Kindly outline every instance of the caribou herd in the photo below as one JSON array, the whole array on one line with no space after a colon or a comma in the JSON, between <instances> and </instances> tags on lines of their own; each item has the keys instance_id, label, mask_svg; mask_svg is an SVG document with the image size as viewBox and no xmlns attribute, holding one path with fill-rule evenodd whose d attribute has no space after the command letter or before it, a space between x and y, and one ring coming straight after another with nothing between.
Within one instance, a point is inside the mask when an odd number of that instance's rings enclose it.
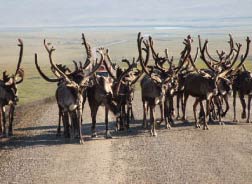
<instances>
[{"instance_id":1,"label":"caribou herd","mask_svg":"<svg viewBox=\"0 0 252 184\"><path fill-rule=\"evenodd\" d=\"M198 44L189 34L183 41L184 47L177 62L168 53L168 49L165 49L163 56L156 52L152 36L144 37L138 32L137 41L138 55L131 60L123 59L124 67L118 62L112 61L108 49L103 47L97 48L95 53L83 34L82 35L82 45L84 46L87 57L85 63L73 61L74 70L72 71L68 66L54 63L53 55L55 48L44 39L44 47L48 54L51 71L55 78L49 77L41 70L38 61L38 55L35 53L35 65L38 72L43 79L49 82L53 82L57 84L56 95L56 99L58 106L58 122L57 135L61 135L61 121L64 128L64 136L67 138L77 138L82 144L83 140L82 132L83 114L83 109L87 97L92 116L91 136L96 138L96 119L98 108L104 105L105 111L106 138L113 138L109 132L108 119L109 110L113 113L116 118L116 130L121 131L130 129L130 123L134 118L132 103L134 99L134 95L135 85L140 82L143 111L143 118L142 125L144 129L149 127L151 136L157 136L156 127L164 122L166 128L174 127L174 119L186 120L186 109L187 101L189 96L194 97L193 112L195 123L195 128L200 128L202 123L204 131L208 129L208 122L217 121L223 125L222 119L229 110L228 98L233 91L233 121L237 122L236 113L236 94L238 93L242 106L242 119L247 118L247 123L250 123L250 106L252 94L252 74L246 68L244 64L249 52L250 46L250 40L248 36L242 49L242 44L235 42L231 34L229 36L229 51L222 51L216 50L217 58L211 55L208 48L208 40L202 41L200 36L198 36ZM6 126L5 107L9 105L9 124L8 135L12 136L12 128L15 106L18 100L16 85L22 82L24 77L24 71L21 66L23 51L23 41L18 39L20 49L19 58L16 70L14 74L10 76L3 72L3 77L0 81L0 135L7 135ZM155 116L155 109L158 105L160 109L160 122ZM99 75L98 69L104 67L108 75ZM197 62L204 62L205 68L196 68ZM247 114L246 109L245 95L248 95ZM195 52L192 48L193 44L198 46ZM199 104L199 114L196 113ZM174 109L176 103L176 114ZM149 114L149 121L146 120Z\"/></svg>"}]
</instances>

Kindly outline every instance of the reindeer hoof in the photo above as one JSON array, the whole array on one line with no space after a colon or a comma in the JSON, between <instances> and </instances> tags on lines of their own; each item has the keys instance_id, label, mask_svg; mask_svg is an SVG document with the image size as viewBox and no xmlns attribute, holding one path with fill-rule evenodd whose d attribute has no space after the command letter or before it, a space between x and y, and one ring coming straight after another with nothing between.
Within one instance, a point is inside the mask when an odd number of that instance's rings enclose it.
<instances>
[{"instance_id":1,"label":"reindeer hoof","mask_svg":"<svg viewBox=\"0 0 252 184\"><path fill-rule=\"evenodd\" d=\"M249 119L248 121L247 119L246 123L250 123Z\"/></svg>"},{"instance_id":2,"label":"reindeer hoof","mask_svg":"<svg viewBox=\"0 0 252 184\"><path fill-rule=\"evenodd\" d=\"M7 135L5 131L2 133L2 137L7 137Z\"/></svg>"},{"instance_id":3,"label":"reindeer hoof","mask_svg":"<svg viewBox=\"0 0 252 184\"><path fill-rule=\"evenodd\" d=\"M171 128L170 124L166 124L165 128L167 129L171 129Z\"/></svg>"},{"instance_id":4,"label":"reindeer hoof","mask_svg":"<svg viewBox=\"0 0 252 184\"><path fill-rule=\"evenodd\" d=\"M221 117L225 117L226 115L226 113L222 113L221 116Z\"/></svg>"},{"instance_id":5,"label":"reindeer hoof","mask_svg":"<svg viewBox=\"0 0 252 184\"><path fill-rule=\"evenodd\" d=\"M146 129L147 128L147 124L143 123L142 126L142 128Z\"/></svg>"},{"instance_id":6,"label":"reindeer hoof","mask_svg":"<svg viewBox=\"0 0 252 184\"><path fill-rule=\"evenodd\" d=\"M153 136L153 137L157 137L157 135L156 131L154 131Z\"/></svg>"},{"instance_id":7,"label":"reindeer hoof","mask_svg":"<svg viewBox=\"0 0 252 184\"><path fill-rule=\"evenodd\" d=\"M70 134L66 134L64 137L69 139L70 138Z\"/></svg>"},{"instance_id":8,"label":"reindeer hoof","mask_svg":"<svg viewBox=\"0 0 252 184\"><path fill-rule=\"evenodd\" d=\"M157 125L160 126L164 121L164 119L159 119L161 120L157 122Z\"/></svg>"},{"instance_id":9,"label":"reindeer hoof","mask_svg":"<svg viewBox=\"0 0 252 184\"><path fill-rule=\"evenodd\" d=\"M182 116L181 121L187 122L187 117L183 117Z\"/></svg>"},{"instance_id":10,"label":"reindeer hoof","mask_svg":"<svg viewBox=\"0 0 252 184\"><path fill-rule=\"evenodd\" d=\"M13 134L14 133L10 132L8 134L9 137L13 136Z\"/></svg>"},{"instance_id":11,"label":"reindeer hoof","mask_svg":"<svg viewBox=\"0 0 252 184\"><path fill-rule=\"evenodd\" d=\"M233 122L238 123L238 120L237 119L233 119Z\"/></svg>"},{"instance_id":12,"label":"reindeer hoof","mask_svg":"<svg viewBox=\"0 0 252 184\"><path fill-rule=\"evenodd\" d=\"M112 137L110 133L111 132L107 132L105 138L108 139L112 139Z\"/></svg>"},{"instance_id":13,"label":"reindeer hoof","mask_svg":"<svg viewBox=\"0 0 252 184\"><path fill-rule=\"evenodd\" d=\"M81 137L80 142L80 144L84 144L84 141Z\"/></svg>"},{"instance_id":14,"label":"reindeer hoof","mask_svg":"<svg viewBox=\"0 0 252 184\"><path fill-rule=\"evenodd\" d=\"M66 131L65 133L64 131L64 137L66 138L70 138L70 133Z\"/></svg>"},{"instance_id":15,"label":"reindeer hoof","mask_svg":"<svg viewBox=\"0 0 252 184\"><path fill-rule=\"evenodd\" d=\"M93 138L97 138L97 133L95 132L93 132L91 136Z\"/></svg>"},{"instance_id":16,"label":"reindeer hoof","mask_svg":"<svg viewBox=\"0 0 252 184\"><path fill-rule=\"evenodd\" d=\"M195 124L195 128L200 128L200 124L198 122L196 123Z\"/></svg>"},{"instance_id":17,"label":"reindeer hoof","mask_svg":"<svg viewBox=\"0 0 252 184\"><path fill-rule=\"evenodd\" d=\"M60 137L61 135L60 131L59 133L58 131L56 134L56 137Z\"/></svg>"},{"instance_id":18,"label":"reindeer hoof","mask_svg":"<svg viewBox=\"0 0 252 184\"><path fill-rule=\"evenodd\" d=\"M154 136L152 135L154 134L152 130L150 132L150 136Z\"/></svg>"},{"instance_id":19,"label":"reindeer hoof","mask_svg":"<svg viewBox=\"0 0 252 184\"><path fill-rule=\"evenodd\" d=\"M207 126L205 126L204 125L203 130L209 130Z\"/></svg>"},{"instance_id":20,"label":"reindeer hoof","mask_svg":"<svg viewBox=\"0 0 252 184\"><path fill-rule=\"evenodd\" d=\"M241 116L242 119L245 119L246 117L246 112L243 112Z\"/></svg>"},{"instance_id":21,"label":"reindeer hoof","mask_svg":"<svg viewBox=\"0 0 252 184\"><path fill-rule=\"evenodd\" d=\"M118 131L124 131L126 129L124 127L120 127Z\"/></svg>"}]
</instances>

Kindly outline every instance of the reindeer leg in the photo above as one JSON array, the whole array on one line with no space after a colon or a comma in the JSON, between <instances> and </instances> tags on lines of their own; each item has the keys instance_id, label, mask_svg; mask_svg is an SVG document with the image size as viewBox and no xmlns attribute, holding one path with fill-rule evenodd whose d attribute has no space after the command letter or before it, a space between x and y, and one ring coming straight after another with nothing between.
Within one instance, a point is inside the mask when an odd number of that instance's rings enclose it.
<instances>
[{"instance_id":1,"label":"reindeer leg","mask_svg":"<svg viewBox=\"0 0 252 184\"><path fill-rule=\"evenodd\" d=\"M210 119L208 120L209 122L211 118L210 117L210 101L213 99L207 99L206 102L206 114L204 111L203 103L201 102L200 104L203 111L205 115L204 117L204 121L203 130L208 130L209 129L208 126L208 122L206 121L206 117L207 117Z\"/></svg>"},{"instance_id":2,"label":"reindeer leg","mask_svg":"<svg viewBox=\"0 0 252 184\"><path fill-rule=\"evenodd\" d=\"M226 106L226 108L224 112L223 112L221 116L224 117L225 117L225 116L228 111L230 107L229 106L228 99L228 95L226 94L223 98L225 102Z\"/></svg>"},{"instance_id":3,"label":"reindeer leg","mask_svg":"<svg viewBox=\"0 0 252 184\"><path fill-rule=\"evenodd\" d=\"M132 104L131 102L130 106L131 120L135 121L134 113L133 112Z\"/></svg>"},{"instance_id":4,"label":"reindeer leg","mask_svg":"<svg viewBox=\"0 0 252 184\"><path fill-rule=\"evenodd\" d=\"M83 144L84 141L82 135L82 109L83 111L82 107L82 103L78 104L80 105L77 110L78 126L79 124L78 128L79 132L79 138L80 144Z\"/></svg>"},{"instance_id":5,"label":"reindeer leg","mask_svg":"<svg viewBox=\"0 0 252 184\"><path fill-rule=\"evenodd\" d=\"M237 122L236 115L236 95L237 91L235 89L233 92L233 111L234 115L233 118L233 122Z\"/></svg>"},{"instance_id":6,"label":"reindeer leg","mask_svg":"<svg viewBox=\"0 0 252 184\"><path fill-rule=\"evenodd\" d=\"M185 99L183 92L180 96L181 108L182 113L183 112L184 102L184 97ZM187 98L188 98L188 97L187 96Z\"/></svg>"},{"instance_id":7,"label":"reindeer leg","mask_svg":"<svg viewBox=\"0 0 252 184\"><path fill-rule=\"evenodd\" d=\"M13 124L14 114L15 106L13 105L10 106L9 115L9 126L8 135L11 136L13 135L13 127L12 129Z\"/></svg>"},{"instance_id":8,"label":"reindeer leg","mask_svg":"<svg viewBox=\"0 0 252 184\"><path fill-rule=\"evenodd\" d=\"M161 104L158 106L160 106L160 110L161 118L159 123L158 124L158 125L162 125L161 124L164 120L164 107L163 103L159 103Z\"/></svg>"},{"instance_id":9,"label":"reindeer leg","mask_svg":"<svg viewBox=\"0 0 252 184\"><path fill-rule=\"evenodd\" d=\"M169 110L169 108L170 108L168 103L169 103L167 99L166 99L164 103L164 114L165 124L165 128L168 129L169 128L170 129L171 128L170 123L169 124L171 114Z\"/></svg>"},{"instance_id":10,"label":"reindeer leg","mask_svg":"<svg viewBox=\"0 0 252 184\"><path fill-rule=\"evenodd\" d=\"M91 129L92 133L91 137L97 137L96 128L96 117L99 106L93 104L93 106L91 106L91 110L92 124Z\"/></svg>"},{"instance_id":11,"label":"reindeer leg","mask_svg":"<svg viewBox=\"0 0 252 184\"><path fill-rule=\"evenodd\" d=\"M126 126L127 122L126 124L127 119L126 114L126 106L124 103L122 108L123 122L123 128L126 129L127 129L127 124Z\"/></svg>"},{"instance_id":12,"label":"reindeer leg","mask_svg":"<svg viewBox=\"0 0 252 184\"><path fill-rule=\"evenodd\" d=\"M129 129L130 115L130 106L131 105L127 104L127 108L126 119L127 125L126 123L126 128Z\"/></svg>"},{"instance_id":13,"label":"reindeer leg","mask_svg":"<svg viewBox=\"0 0 252 184\"><path fill-rule=\"evenodd\" d=\"M77 112L74 112L77 110L72 111L68 112L68 115L70 119L70 138L73 139L75 138L75 134L77 119L76 120L77 116Z\"/></svg>"},{"instance_id":14,"label":"reindeer leg","mask_svg":"<svg viewBox=\"0 0 252 184\"><path fill-rule=\"evenodd\" d=\"M85 99L84 101L83 99L82 108L82 113L80 114L83 114L84 110ZM81 115L81 125L83 122L83 117Z\"/></svg>"},{"instance_id":15,"label":"reindeer leg","mask_svg":"<svg viewBox=\"0 0 252 184\"><path fill-rule=\"evenodd\" d=\"M121 118L120 117L116 117L116 121L115 130L116 132L119 131L120 125L119 126L121 119L120 121Z\"/></svg>"},{"instance_id":16,"label":"reindeer leg","mask_svg":"<svg viewBox=\"0 0 252 184\"><path fill-rule=\"evenodd\" d=\"M246 117L246 105L245 101L244 96L243 94L239 93L239 96L242 106L243 109L241 117L243 118L241 119L245 119Z\"/></svg>"},{"instance_id":17,"label":"reindeer leg","mask_svg":"<svg viewBox=\"0 0 252 184\"><path fill-rule=\"evenodd\" d=\"M58 125L57 132L56 136L60 136L61 134L61 124L62 112L59 106L59 114Z\"/></svg>"},{"instance_id":18,"label":"reindeer leg","mask_svg":"<svg viewBox=\"0 0 252 184\"><path fill-rule=\"evenodd\" d=\"M211 119L210 122L214 122L212 121L217 120L217 114L215 109L215 105L213 104L216 104L216 98L213 99L214 101L215 102L211 101L210 102L209 114Z\"/></svg>"},{"instance_id":19,"label":"reindeer leg","mask_svg":"<svg viewBox=\"0 0 252 184\"><path fill-rule=\"evenodd\" d=\"M218 110L218 120L220 125L224 125L224 124L221 120L221 115L223 114L222 105L220 100L217 96L217 100L216 98L217 102L216 103Z\"/></svg>"},{"instance_id":20,"label":"reindeer leg","mask_svg":"<svg viewBox=\"0 0 252 184\"><path fill-rule=\"evenodd\" d=\"M151 129L151 136L157 136L156 130L155 127L156 123L155 122L154 110L155 112L154 106L151 105L150 108L150 115Z\"/></svg>"},{"instance_id":21,"label":"reindeer leg","mask_svg":"<svg viewBox=\"0 0 252 184\"><path fill-rule=\"evenodd\" d=\"M112 137L109 131L108 122L108 114L109 110L106 106L105 109L105 118L106 132L106 136L105 134L106 139L112 138Z\"/></svg>"},{"instance_id":22,"label":"reindeer leg","mask_svg":"<svg viewBox=\"0 0 252 184\"><path fill-rule=\"evenodd\" d=\"M116 126L119 127L118 130L121 131L123 130L123 115L122 110L122 106L120 103L119 107L120 115L118 119L119 119L119 124Z\"/></svg>"},{"instance_id":23,"label":"reindeer leg","mask_svg":"<svg viewBox=\"0 0 252 184\"><path fill-rule=\"evenodd\" d=\"M176 118L177 120L180 119L180 112L179 107L180 109L180 104L179 104L181 99L182 102L182 99L180 98L181 96L179 92L176 97L177 102L176 106L177 104L177 114ZM182 107L183 109L183 106Z\"/></svg>"},{"instance_id":24,"label":"reindeer leg","mask_svg":"<svg viewBox=\"0 0 252 184\"><path fill-rule=\"evenodd\" d=\"M147 128L147 122L146 118L147 114L147 105L145 101L143 101L143 126L142 124L143 128Z\"/></svg>"},{"instance_id":25,"label":"reindeer leg","mask_svg":"<svg viewBox=\"0 0 252 184\"><path fill-rule=\"evenodd\" d=\"M196 109L199 102L199 99L196 98L194 103L193 106L193 110L195 122L195 128L200 128L200 126L197 120L196 111L198 109Z\"/></svg>"},{"instance_id":26,"label":"reindeer leg","mask_svg":"<svg viewBox=\"0 0 252 184\"><path fill-rule=\"evenodd\" d=\"M250 123L250 108L251 100L252 96L250 95L248 95L248 108L247 106L248 110L247 117L247 121L245 122Z\"/></svg>"},{"instance_id":27,"label":"reindeer leg","mask_svg":"<svg viewBox=\"0 0 252 184\"><path fill-rule=\"evenodd\" d=\"M171 95L168 100L168 110L167 108L168 112L168 117L169 121L168 128L172 127L169 125L174 125L173 116L174 111L173 104L173 98Z\"/></svg>"},{"instance_id":28,"label":"reindeer leg","mask_svg":"<svg viewBox=\"0 0 252 184\"><path fill-rule=\"evenodd\" d=\"M185 113L186 111L186 106L189 95L187 94L185 94L184 97L184 101L182 109L183 111L183 115L182 120L185 121L186 119Z\"/></svg>"},{"instance_id":29,"label":"reindeer leg","mask_svg":"<svg viewBox=\"0 0 252 184\"><path fill-rule=\"evenodd\" d=\"M122 127L120 125L122 120L120 119L122 119L121 110L121 105L119 108L120 114L121 115L116 117L115 131L120 131L120 127Z\"/></svg>"},{"instance_id":30,"label":"reindeer leg","mask_svg":"<svg viewBox=\"0 0 252 184\"><path fill-rule=\"evenodd\" d=\"M223 113L222 105L223 101L222 102L221 97L217 96L215 96L214 99L213 107L215 104L217 107L217 112L216 116L218 115L218 117L217 116L216 119L218 118L219 123L221 125L225 124L221 121L221 116Z\"/></svg>"},{"instance_id":31,"label":"reindeer leg","mask_svg":"<svg viewBox=\"0 0 252 184\"><path fill-rule=\"evenodd\" d=\"M121 119L120 130L122 131L126 128L125 123L125 105L121 105Z\"/></svg>"},{"instance_id":32,"label":"reindeer leg","mask_svg":"<svg viewBox=\"0 0 252 184\"><path fill-rule=\"evenodd\" d=\"M0 111L0 138L3 134L2 123L2 111ZM3 108L1 107L0 107L1 109Z\"/></svg>"},{"instance_id":33,"label":"reindeer leg","mask_svg":"<svg viewBox=\"0 0 252 184\"><path fill-rule=\"evenodd\" d=\"M5 107L2 107L2 111L3 125L3 136L6 136L6 120L5 111Z\"/></svg>"},{"instance_id":34,"label":"reindeer leg","mask_svg":"<svg viewBox=\"0 0 252 184\"><path fill-rule=\"evenodd\" d=\"M68 112L64 112L62 113L63 119L62 117L64 128L64 134L65 138L70 138L70 134L69 130L70 126L69 123L69 119Z\"/></svg>"},{"instance_id":35,"label":"reindeer leg","mask_svg":"<svg viewBox=\"0 0 252 184\"><path fill-rule=\"evenodd\" d=\"M218 110L218 116L219 124L221 125L225 125L224 122L223 123L221 118L224 113L223 112L222 106L223 102L220 98L221 97L217 97L216 102L216 103Z\"/></svg>"}]
</instances>

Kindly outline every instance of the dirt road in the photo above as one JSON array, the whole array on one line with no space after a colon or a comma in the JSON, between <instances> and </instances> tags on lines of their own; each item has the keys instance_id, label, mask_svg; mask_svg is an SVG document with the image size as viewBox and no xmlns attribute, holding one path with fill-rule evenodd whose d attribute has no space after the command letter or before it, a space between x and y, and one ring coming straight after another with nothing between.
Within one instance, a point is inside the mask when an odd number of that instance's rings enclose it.
<instances>
[{"instance_id":1,"label":"dirt road","mask_svg":"<svg viewBox=\"0 0 252 184\"><path fill-rule=\"evenodd\" d=\"M90 139L90 112L86 103L85 110L83 130L85 137L85 144L79 145L77 141L71 140L66 140L62 137L55 137L58 117L57 112L57 105L53 102L42 103L39 105L32 105L20 109L16 114L22 117L16 120L17 124L14 131L15 137L8 141L0 142L0 184L11 183L111 183L252 183L252 124L241 123L237 124L228 121L223 127L217 124L209 126L210 130L194 129L191 123L176 122L176 126L169 130L164 129L164 124L159 128L157 137L150 137L149 132L141 128L142 111L139 92L135 98L134 110L137 121L133 124L130 132L114 132L112 129L113 139L104 139L104 113L103 109L99 109L98 120L98 138L94 139ZM192 120L191 101L188 102L188 119ZM228 115L227 119L232 120L232 108ZM109 121L115 121L112 116ZM114 124L110 123L113 130Z\"/></svg>"}]
</instances>

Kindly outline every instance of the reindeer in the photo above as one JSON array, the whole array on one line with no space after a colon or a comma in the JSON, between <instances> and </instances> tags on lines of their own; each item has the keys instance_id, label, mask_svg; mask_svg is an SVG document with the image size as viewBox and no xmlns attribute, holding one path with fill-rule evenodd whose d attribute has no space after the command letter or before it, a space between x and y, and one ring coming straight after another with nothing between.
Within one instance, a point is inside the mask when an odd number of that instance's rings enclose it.
<instances>
[{"instance_id":1,"label":"reindeer","mask_svg":"<svg viewBox=\"0 0 252 184\"><path fill-rule=\"evenodd\" d=\"M208 67L208 69L200 70L207 73L212 76L215 74L213 73L217 73L232 67L234 65L238 58L240 50L241 45L236 43L237 49L234 48L234 44L235 45L231 34L229 34L230 40L228 41L230 49L226 55L226 52L222 50L223 51L216 50L218 57L216 60L214 57L212 57L208 50L208 40L206 40L204 51L204 56L201 57ZM222 112L221 116L223 116L223 118L229 109L228 96L228 95L231 89L227 86L221 91L221 95L219 95L220 99L221 100L216 99L215 102L218 101L222 101L224 100L226 107L225 111L223 112ZM201 43L200 36L198 36L199 40L199 44L200 48L202 48ZM234 54L236 51L236 55ZM214 109L213 107L213 111L214 113ZM218 84L221 85L221 84L222 83ZM220 117L220 113L219 116Z\"/></svg>"},{"instance_id":2,"label":"reindeer","mask_svg":"<svg viewBox=\"0 0 252 184\"><path fill-rule=\"evenodd\" d=\"M149 37L150 48L151 48L153 58L155 62L155 66L148 66L149 68L153 68L154 71L162 76L166 78L170 78L170 82L167 83L167 90L166 92L164 104L162 103L160 104L161 118L159 125L160 124L162 123L164 119L162 118L166 118L165 119L166 122L168 119L169 124L167 125L171 124L174 125L173 117L174 113L173 100L174 95L177 95L177 101L179 101L179 99L182 93L182 91L180 83L181 75L180 76L181 72L182 71L186 69L182 67L185 65L188 67L189 62L183 58L186 51L186 47L181 53L181 56L178 63L178 66L175 67L174 63L173 65L173 55L170 59L168 52L168 50L166 47L165 52L165 57L162 57L155 51L153 41L151 37ZM164 65L167 61L169 67L165 69ZM179 109L179 106L177 106L178 108ZM178 112L179 115L179 110ZM168 128L170 127L165 127ZM164 117L163 116L164 113Z\"/></svg>"},{"instance_id":3,"label":"reindeer","mask_svg":"<svg viewBox=\"0 0 252 184\"><path fill-rule=\"evenodd\" d=\"M56 64L57 67L70 78L74 80L74 82L78 83L79 84L83 78L84 72L89 67L91 62L93 61L92 58L93 57L92 54L90 45L87 43L85 37L83 33L82 34L82 41L83 39L82 45L86 46L85 47L87 57L85 62L84 65L80 62L79 63L79 67L77 63L77 62L73 60L74 66L75 64L75 69L73 72L65 65L60 64ZM57 82L59 86L61 82L62 82L61 77L57 72L53 72L53 74L57 77L56 79L52 79L48 77L43 73L35 59L35 65L39 73L46 81L51 82ZM58 104L59 112L59 119L58 123L57 134L55 135L59 136L61 133L61 119L64 118L65 120L69 118L68 115L68 113L64 113L63 115L63 111L59 105ZM84 108L84 104L86 100L86 90L84 90L83 93L83 99L82 112ZM70 128L66 127L65 126L64 131L65 137L69 137L70 135L68 129ZM81 117L81 121L82 123L82 118L84 117ZM51 68L53 70L54 70L52 66ZM57 100L57 96L56 94L56 98ZM64 115L65 117L62 116Z\"/></svg>"},{"instance_id":4,"label":"reindeer","mask_svg":"<svg viewBox=\"0 0 252 184\"><path fill-rule=\"evenodd\" d=\"M129 60L125 59L122 60L122 62L126 63L128 67L128 69L124 69L124 70L117 65L113 63L112 62L109 53L108 48L106 51L104 63L109 75L113 80L112 88L114 92L114 98L117 103L120 110L120 115L119 120L117 119L116 129L119 130L129 129L130 116L132 121L134 115L133 114L132 103L134 96L134 94L135 84L142 75L143 72L138 69L137 68L137 63L139 60L139 58L136 62L134 57L131 65ZM111 67L112 67L115 72L111 72ZM121 82L119 82L121 77L122 78ZM127 71L128 70L127 74L125 71ZM132 70L136 69L136 71ZM113 74L116 73L116 75ZM117 85L120 84L120 86ZM127 113L126 111L127 108Z\"/></svg>"},{"instance_id":5,"label":"reindeer","mask_svg":"<svg viewBox=\"0 0 252 184\"><path fill-rule=\"evenodd\" d=\"M248 94L248 100L247 107L248 109L247 118L246 122L249 123L250 121L250 104L252 95L251 94L252 90L251 85L252 87L252 81L251 72L250 72L246 70L239 70L235 76L234 75L233 86L233 104L234 114L233 121L236 122L237 122L236 115L236 96L238 91L239 98L242 106L242 111L241 118L244 119L246 118L246 103L244 98L246 94L247 96Z\"/></svg>"},{"instance_id":6,"label":"reindeer","mask_svg":"<svg viewBox=\"0 0 252 184\"><path fill-rule=\"evenodd\" d=\"M247 118L246 122L249 123L250 121L250 107L252 95L251 95L252 90L251 85L252 87L252 81L251 72L247 71L244 66L245 65L240 65L243 66L243 70L237 67L237 69L233 71L232 70L233 82L232 86L233 88L233 110L234 114L233 119L234 122L237 122L236 115L236 95L238 91L238 93L242 107L243 110L241 115L242 119L245 119L246 117L246 103L244 97L246 95L248 95L248 99L247 108L248 112L247 114ZM249 51L250 42L251 42L248 37L247 40L247 46L246 53L242 57L241 59L245 61Z\"/></svg>"},{"instance_id":7,"label":"reindeer","mask_svg":"<svg viewBox=\"0 0 252 184\"><path fill-rule=\"evenodd\" d=\"M186 102L189 95L190 95L196 98L196 100L193 106L194 115L195 119L195 128L199 128L200 126L197 121L196 116L196 108L198 103L200 102L201 110L203 110L203 114L205 114L202 102L204 100L206 100L206 116L209 116L209 122L210 120L210 104L213 99L218 97L218 95L225 95L227 91L231 90L231 83L227 77L238 57L240 50L241 45L237 43L237 52L235 57L230 65L224 69L215 70L209 63L206 58L205 53L207 46L208 41L206 40L202 49L200 39L199 37L200 47L201 57L204 62L213 73L213 75L209 75L208 73L203 71L199 71L194 64L191 56L189 57L190 61L196 72L197 73L192 73L187 75L185 80L184 93L184 98L183 117L185 117ZM203 129L208 129L207 123L204 116L203 120L204 124ZM244 62L243 57L238 65L235 70L241 66Z\"/></svg>"},{"instance_id":8,"label":"reindeer","mask_svg":"<svg viewBox=\"0 0 252 184\"><path fill-rule=\"evenodd\" d=\"M147 66L149 58L149 52L150 50L149 45L147 41L143 41L146 47L142 49L146 52L146 57L145 61L143 61L141 43L143 39L143 37L142 37L138 39L138 47L140 63L142 67L142 68L146 75L144 77L141 81L141 87L143 106L143 127L147 127L146 117L147 115L147 106L149 106L150 110L150 117L151 125L150 130L151 136L155 136L157 135L155 127L156 122L155 121L155 116L154 114L155 110L155 106L158 105L164 104L165 96L167 92L169 87L168 85L171 81L171 79L170 75L163 75L163 73L155 72L154 67L148 67L152 69L151 70L150 72ZM189 49L188 51L188 45L185 41L185 48L182 52L182 54L181 58L183 58L183 63L189 55L190 51ZM163 111L163 107L161 107L161 120L164 119ZM171 127L170 126L168 121L165 121L167 128ZM151 45L151 38L149 38Z\"/></svg>"},{"instance_id":9,"label":"reindeer","mask_svg":"<svg viewBox=\"0 0 252 184\"><path fill-rule=\"evenodd\" d=\"M99 50L97 51L101 56L99 63L92 69L92 71L85 75L83 72L77 74L75 73L70 74L69 76L62 72L52 60L52 54L55 50L52 46L50 49L44 39L44 45L49 55L49 60L52 68L52 72L59 78L55 79L51 79L46 76L42 72L39 67L37 63L37 54L35 54L35 63L38 70L41 76L46 80L50 82L58 82L58 87L56 91L56 97L58 105L63 117L63 120L65 136L69 136L69 114L71 119L71 125L74 133L72 134L75 136L77 130L79 135L80 143L83 143L81 128L82 115L83 105L83 94L89 84L89 79L96 71L100 66L103 60L103 53Z\"/></svg>"},{"instance_id":10,"label":"reindeer","mask_svg":"<svg viewBox=\"0 0 252 184\"><path fill-rule=\"evenodd\" d=\"M223 51L219 52L218 50L217 53L219 56L220 61L218 61L211 56L208 50L208 48L206 45L205 51L210 60L211 61L205 60L205 62L208 62L208 65L212 66L213 70L209 69L201 69L200 71L208 74L212 76L212 78L215 72L212 71L218 70L222 69L221 70L225 69L226 63L229 63L230 65L230 60L232 60L234 56L234 43L232 37L230 33L230 42L229 40L230 49L229 53L224 57L223 52L225 55L225 52ZM178 91L176 92L177 98L177 115L176 119L180 119L179 108L180 100L182 108L184 106L183 101L183 95L184 85L185 79L188 74L193 72L196 71L192 68L194 68L191 63L192 62L188 60L182 68L178 74ZM224 116L227 111L228 111L229 107L229 105L227 99L227 95L223 96L220 97L223 98L224 98L226 105L226 109L222 116ZM201 48L201 43L199 40L199 42ZM181 119L185 121L184 117ZM194 62L196 61L195 59ZM183 113L183 108L182 111Z\"/></svg>"},{"instance_id":11,"label":"reindeer","mask_svg":"<svg viewBox=\"0 0 252 184\"><path fill-rule=\"evenodd\" d=\"M108 128L108 114L109 110L118 118L122 119L124 118L124 114L123 103L125 103L120 100L124 100L120 94L122 91L124 92L129 89L125 89L125 81L127 77L128 82L130 80L129 75L130 71L136 66L134 62L131 64L129 66L126 70L122 71L117 70L118 75L116 77L108 67L108 62L104 61L105 66L111 78L97 75L93 77L94 85L88 89L87 93L89 105L91 110L92 122L92 137L97 137L96 128L96 116L99 106L104 105L105 107L105 117L106 133L105 137L108 138L112 138ZM108 50L106 50L105 55L110 59L108 54ZM134 84L137 81L135 80ZM103 49L104 51L104 48L100 48Z\"/></svg>"},{"instance_id":12,"label":"reindeer","mask_svg":"<svg viewBox=\"0 0 252 184\"><path fill-rule=\"evenodd\" d=\"M230 39L229 41L230 51L227 52L227 54L223 51L216 51L219 59L215 59L209 54L207 45L208 41L206 40L203 48L204 50L201 57L202 59L210 69L207 71L205 70L208 74L213 75L213 73L217 73L226 70L227 72L226 77L229 81L231 79L233 82L234 76L243 64L243 62L246 60L242 58L241 57L241 61L234 71L231 71L234 65L238 59L239 55L242 45L239 43L234 43L233 39L231 34L229 34ZM231 91L231 89L236 87L233 85L225 85L225 83L217 83L219 91L219 97L214 101L220 101L216 103L220 103L224 100L226 107L225 111L220 114L219 112L219 122L221 116L224 117L229 109L228 96ZM201 48L201 42L199 36L199 44ZM249 45L248 41L247 44L247 50L249 46ZM246 58L248 53L245 53L245 58Z\"/></svg>"},{"instance_id":13,"label":"reindeer","mask_svg":"<svg viewBox=\"0 0 252 184\"><path fill-rule=\"evenodd\" d=\"M15 72L12 76L8 76L4 70L3 74L3 78L0 82L0 110L1 108L0 117L0 135L3 134L3 136L6 136L6 125L5 108L8 104L10 106L8 115L9 123L8 135L11 136L13 135L13 125L15 106L18 101L19 101L18 97L17 84L19 84L23 82L24 76L24 70L20 68L22 60L23 52L23 41L20 39L18 39L18 45L20 48L19 57L17 67ZM3 121L3 130L2 127L2 119ZM20 77L19 81L18 77Z\"/></svg>"}]
</instances>

